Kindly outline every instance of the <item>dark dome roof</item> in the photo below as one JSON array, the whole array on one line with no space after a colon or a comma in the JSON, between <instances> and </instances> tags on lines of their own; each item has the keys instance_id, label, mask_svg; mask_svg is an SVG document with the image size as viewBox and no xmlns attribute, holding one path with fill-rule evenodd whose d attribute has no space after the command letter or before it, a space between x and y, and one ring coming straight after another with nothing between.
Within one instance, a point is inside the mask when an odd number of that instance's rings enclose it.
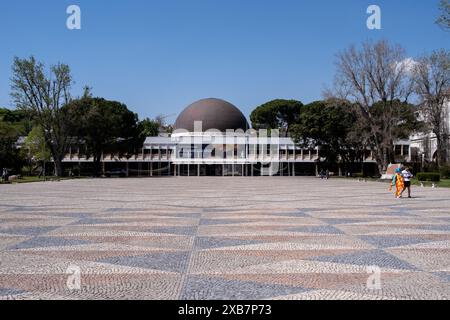
<instances>
[{"instance_id":1,"label":"dark dome roof","mask_svg":"<svg viewBox=\"0 0 450 320\"><path fill-rule=\"evenodd\" d=\"M182 111L175 122L174 129L184 129L190 132L194 132L194 121L202 121L202 130L205 131L209 129L216 129L224 132L228 129L238 130L237 129L247 130L249 126L246 119L240 110L232 104L220 99L209 98L207 99L200 100L190 105Z\"/></svg>"}]
</instances>

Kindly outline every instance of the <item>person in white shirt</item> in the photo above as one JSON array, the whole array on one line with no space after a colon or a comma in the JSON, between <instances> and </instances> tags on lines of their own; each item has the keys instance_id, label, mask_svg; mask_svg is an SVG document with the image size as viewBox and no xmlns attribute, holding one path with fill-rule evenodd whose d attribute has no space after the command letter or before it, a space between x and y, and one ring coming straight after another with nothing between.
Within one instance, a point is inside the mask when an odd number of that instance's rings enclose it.
<instances>
[{"instance_id":1,"label":"person in white shirt","mask_svg":"<svg viewBox=\"0 0 450 320\"><path fill-rule=\"evenodd\" d=\"M404 188L401 194L407 189L408 189L408 198L411 198L411 180L413 177L413 175L411 173L408 168L404 168L404 169L401 174L402 174L404 181Z\"/></svg>"}]
</instances>

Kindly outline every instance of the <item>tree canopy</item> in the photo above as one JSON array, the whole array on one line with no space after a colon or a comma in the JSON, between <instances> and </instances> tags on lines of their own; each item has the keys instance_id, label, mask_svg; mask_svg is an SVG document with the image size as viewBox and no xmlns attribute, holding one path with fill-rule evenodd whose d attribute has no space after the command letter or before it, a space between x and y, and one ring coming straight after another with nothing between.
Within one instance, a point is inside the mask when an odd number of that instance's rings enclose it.
<instances>
[{"instance_id":1,"label":"tree canopy","mask_svg":"<svg viewBox=\"0 0 450 320\"><path fill-rule=\"evenodd\" d=\"M23 163L23 159L20 155L17 145L18 139L22 136L26 135L29 129L30 124L25 113L19 110L11 110L3 108L0 108L0 170L3 168L8 168L13 170L19 172Z\"/></svg>"},{"instance_id":2,"label":"tree canopy","mask_svg":"<svg viewBox=\"0 0 450 320\"><path fill-rule=\"evenodd\" d=\"M134 153L140 144L140 134L138 126L138 115L127 109L126 105L116 101L111 101L101 98L84 97L73 101L65 107L67 113L71 115L72 122L70 134L72 138L78 137L86 147L89 154L93 156L96 174L100 174L101 169L100 166L102 153L107 152L116 152L122 155L126 155Z\"/></svg>"},{"instance_id":3,"label":"tree canopy","mask_svg":"<svg viewBox=\"0 0 450 320\"><path fill-rule=\"evenodd\" d=\"M319 155L326 163L333 163L342 162L350 166L355 162L362 151L367 146L361 138L356 141L354 133L357 127L357 118L354 105L347 101L341 100L328 100L326 101L317 101L303 106L301 115L297 124L293 125L290 134L295 143L307 148L313 149L319 146Z\"/></svg>"},{"instance_id":4,"label":"tree canopy","mask_svg":"<svg viewBox=\"0 0 450 320\"><path fill-rule=\"evenodd\" d=\"M405 51L401 46L392 44L384 40L374 42L366 42L358 47L353 45L337 55L337 71L335 79L335 91L334 96L343 99L347 99L358 106L359 118L368 129L371 137L372 147L380 173L385 172L389 164L394 162L394 144L396 127L399 123L397 113L399 105L398 101L406 102L413 91L410 76L410 66L407 62ZM379 106L376 110L372 110L372 106Z\"/></svg>"},{"instance_id":5,"label":"tree canopy","mask_svg":"<svg viewBox=\"0 0 450 320\"><path fill-rule=\"evenodd\" d=\"M145 119L139 122L139 134L141 138L145 140L146 137L158 136L160 127L160 123L156 120L148 119L150 118L145 118Z\"/></svg>"},{"instance_id":6,"label":"tree canopy","mask_svg":"<svg viewBox=\"0 0 450 320\"><path fill-rule=\"evenodd\" d=\"M70 92L73 81L71 75L69 66L64 64L59 63L50 67L49 70L45 70L44 64L38 61L33 57L26 59L22 59L15 57L12 69L12 96L17 108L26 112L32 115L34 120L44 131L45 139L51 152L55 167L55 174L62 177L63 173L62 161L68 148L68 133L67 126L70 121L62 110L63 106L71 101L71 96Z\"/></svg>"},{"instance_id":7,"label":"tree canopy","mask_svg":"<svg viewBox=\"0 0 450 320\"><path fill-rule=\"evenodd\" d=\"M292 100L276 99L259 106L252 111L250 118L253 128L257 130L262 129L279 129L280 133L287 136L289 133L290 127L298 121L301 112L301 108L303 105L300 101Z\"/></svg>"}]
</instances>

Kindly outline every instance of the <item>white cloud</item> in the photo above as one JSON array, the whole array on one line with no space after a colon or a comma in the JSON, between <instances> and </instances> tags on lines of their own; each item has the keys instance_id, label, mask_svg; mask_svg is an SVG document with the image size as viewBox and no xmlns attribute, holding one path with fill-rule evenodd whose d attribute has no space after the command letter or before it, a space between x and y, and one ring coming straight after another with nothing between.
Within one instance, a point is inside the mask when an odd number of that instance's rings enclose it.
<instances>
[{"instance_id":1,"label":"white cloud","mask_svg":"<svg viewBox=\"0 0 450 320\"><path fill-rule=\"evenodd\" d=\"M408 57L398 63L397 64L397 68L401 68L404 69L407 74L412 74L413 72L415 67L418 63L417 61L410 57Z\"/></svg>"}]
</instances>

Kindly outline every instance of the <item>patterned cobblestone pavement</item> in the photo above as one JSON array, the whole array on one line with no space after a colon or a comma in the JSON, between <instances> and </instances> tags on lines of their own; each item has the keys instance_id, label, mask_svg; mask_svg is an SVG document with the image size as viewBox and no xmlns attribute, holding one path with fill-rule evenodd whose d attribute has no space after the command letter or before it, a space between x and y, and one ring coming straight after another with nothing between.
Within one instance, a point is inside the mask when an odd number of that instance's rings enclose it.
<instances>
[{"instance_id":1,"label":"patterned cobblestone pavement","mask_svg":"<svg viewBox=\"0 0 450 320\"><path fill-rule=\"evenodd\" d=\"M177 178L129 179L96 179L0 186L0 299L450 299L450 189L414 188L414 199L395 199L387 190L387 185L378 183L294 177L214 178L181 177ZM71 286L73 279L69 266L80 270L80 288ZM380 268L380 288L366 285L377 283L377 274L368 273L370 265Z\"/></svg>"}]
</instances>

